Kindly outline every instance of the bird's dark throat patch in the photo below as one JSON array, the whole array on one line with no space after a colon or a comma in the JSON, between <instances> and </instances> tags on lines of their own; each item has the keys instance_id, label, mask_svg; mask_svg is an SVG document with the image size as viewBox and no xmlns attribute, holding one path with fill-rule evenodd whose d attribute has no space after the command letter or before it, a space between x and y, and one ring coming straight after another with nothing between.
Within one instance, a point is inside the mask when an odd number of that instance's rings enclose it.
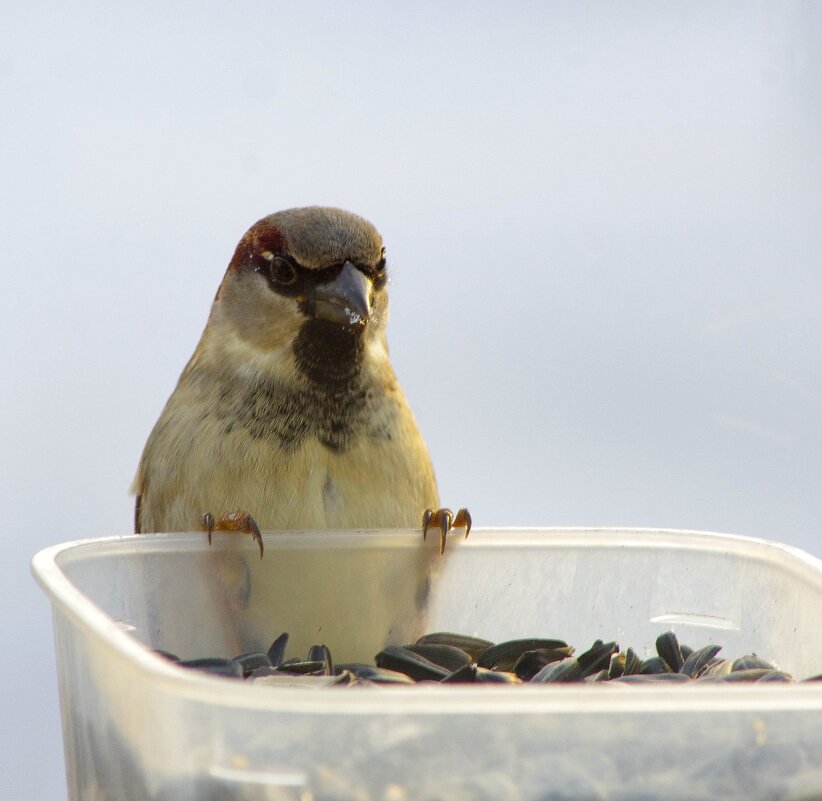
<instances>
[{"instance_id":1,"label":"bird's dark throat patch","mask_svg":"<svg viewBox=\"0 0 822 801\"><path fill-rule=\"evenodd\" d=\"M345 327L322 319L309 319L304 322L295 341L293 349L297 366L301 373L320 389L332 394L344 393L350 388L358 384L361 372L364 346L363 337L363 329L359 327Z\"/></svg>"},{"instance_id":2,"label":"bird's dark throat patch","mask_svg":"<svg viewBox=\"0 0 822 801\"><path fill-rule=\"evenodd\" d=\"M215 411L224 422L226 434L243 430L254 439L269 439L286 451L294 451L307 440L316 439L329 449L338 452L346 451L362 436L385 440L395 409L385 406L377 389L364 383L361 373L364 344L362 336L335 324L320 320L309 320L304 323L294 345L294 352L299 370L307 380L293 387L271 379L246 384L224 381Z\"/></svg>"}]
</instances>

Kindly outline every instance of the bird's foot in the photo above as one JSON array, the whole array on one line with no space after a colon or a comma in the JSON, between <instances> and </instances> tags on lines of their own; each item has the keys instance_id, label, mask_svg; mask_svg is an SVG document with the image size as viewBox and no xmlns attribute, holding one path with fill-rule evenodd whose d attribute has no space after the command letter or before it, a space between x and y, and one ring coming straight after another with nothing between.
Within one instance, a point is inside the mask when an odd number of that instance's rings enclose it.
<instances>
[{"instance_id":1,"label":"bird's foot","mask_svg":"<svg viewBox=\"0 0 822 801\"><path fill-rule=\"evenodd\" d=\"M201 520L202 530L207 532L209 545L212 541L212 532L216 531L229 532L239 532L251 534L253 539L257 542L262 559L264 548L262 539L258 525L248 513L241 512L225 513L217 521L209 511L203 515Z\"/></svg>"},{"instance_id":2,"label":"bird's foot","mask_svg":"<svg viewBox=\"0 0 822 801\"><path fill-rule=\"evenodd\" d=\"M447 533L451 530L457 528L464 528L466 539L470 532L472 524L472 518L467 508L460 508L455 516L449 508L440 508L436 510L426 509L423 515L422 527L423 531L423 538L426 539L429 529L440 528L440 553L444 554Z\"/></svg>"}]
</instances>

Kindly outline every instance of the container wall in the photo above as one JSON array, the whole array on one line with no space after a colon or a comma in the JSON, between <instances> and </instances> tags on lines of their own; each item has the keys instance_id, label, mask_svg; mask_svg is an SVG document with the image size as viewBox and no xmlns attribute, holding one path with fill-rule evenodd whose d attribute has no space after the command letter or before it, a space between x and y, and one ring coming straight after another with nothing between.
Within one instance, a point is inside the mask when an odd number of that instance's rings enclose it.
<instances>
[{"instance_id":1,"label":"container wall","mask_svg":"<svg viewBox=\"0 0 822 801\"><path fill-rule=\"evenodd\" d=\"M56 560L71 582L120 624L99 624L84 600L55 605L55 633L71 801L265 800L270 801L476 801L628 799L786 801L811 797L822 789L822 694L814 685L753 694L718 690L688 695L692 688L652 689L621 686L473 691L426 686L395 692L389 688L340 688L299 695L217 679L191 678L172 669L148 667L122 646L129 636L187 657L235 653L268 644L282 629L291 632L295 653L323 640L343 659L369 659L386 641L404 642L424 630L450 629L497 639L536 635L560 636L581 647L596 637L617 638L623 646L650 646L658 632L670 628L694 645L716 640L734 655L753 650L800 674L822 671L822 645L816 622L822 613L822 576L816 563L760 543L687 535L614 532L481 533L441 558L411 537L267 537L266 559L260 561L251 548L218 545L209 551L197 538L144 538L138 543L102 542L65 550Z\"/></svg>"},{"instance_id":2,"label":"container wall","mask_svg":"<svg viewBox=\"0 0 822 801\"><path fill-rule=\"evenodd\" d=\"M406 642L426 630L454 630L498 640L522 636L562 637L582 649L596 638L611 639L644 653L662 630L674 629L682 641L697 646L716 641L731 655L754 651L800 677L822 672L822 633L817 622L822 603L822 581L818 573L780 549L749 541L671 534L570 532L543 534L529 532L476 533L465 544L455 540L441 560L432 548L417 547L415 539L374 536L367 546L344 536L278 538L269 542L266 558L259 561L253 548L206 547L196 534L186 540L158 541L158 548L108 549L88 554L69 553L61 566L76 586L113 618L134 627L133 635L149 646L172 651L185 658L233 655L244 650L265 649L281 631L289 631L293 653L303 653L314 642L326 642L339 661L369 660L388 642Z\"/></svg>"}]
</instances>

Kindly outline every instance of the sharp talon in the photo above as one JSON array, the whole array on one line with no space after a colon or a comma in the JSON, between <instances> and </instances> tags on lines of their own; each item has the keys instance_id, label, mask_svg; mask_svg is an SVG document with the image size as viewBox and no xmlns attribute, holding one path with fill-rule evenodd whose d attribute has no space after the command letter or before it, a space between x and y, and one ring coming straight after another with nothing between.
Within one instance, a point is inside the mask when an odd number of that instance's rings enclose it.
<instances>
[{"instance_id":1,"label":"sharp talon","mask_svg":"<svg viewBox=\"0 0 822 801\"><path fill-rule=\"evenodd\" d=\"M214 529L214 519L212 513L205 513L201 519L201 523L203 528L207 531L208 537L208 541L210 547L212 543L212 533Z\"/></svg>"},{"instance_id":2,"label":"sharp talon","mask_svg":"<svg viewBox=\"0 0 822 801\"><path fill-rule=\"evenodd\" d=\"M452 517L451 511L447 509L439 509L440 517L441 538L440 541L440 555L444 554L447 534L451 527Z\"/></svg>"},{"instance_id":3,"label":"sharp talon","mask_svg":"<svg viewBox=\"0 0 822 801\"><path fill-rule=\"evenodd\" d=\"M250 514L247 518L247 525L252 537L258 544L261 559L263 558L264 546L260 531L258 526Z\"/></svg>"},{"instance_id":4,"label":"sharp talon","mask_svg":"<svg viewBox=\"0 0 822 801\"><path fill-rule=\"evenodd\" d=\"M469 510L466 508L460 508L458 511L452 525L453 528L465 527L465 538L467 538L470 532L472 525L472 519Z\"/></svg>"},{"instance_id":5,"label":"sharp talon","mask_svg":"<svg viewBox=\"0 0 822 801\"><path fill-rule=\"evenodd\" d=\"M423 537L424 541L426 539L428 530L434 516L434 511L430 508L425 510L422 521Z\"/></svg>"}]
</instances>

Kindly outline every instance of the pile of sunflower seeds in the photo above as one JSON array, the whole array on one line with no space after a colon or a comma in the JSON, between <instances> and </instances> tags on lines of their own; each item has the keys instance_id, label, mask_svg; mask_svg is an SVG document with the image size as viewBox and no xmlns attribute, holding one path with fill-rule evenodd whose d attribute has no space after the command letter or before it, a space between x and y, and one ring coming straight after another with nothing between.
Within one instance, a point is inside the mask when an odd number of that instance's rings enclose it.
<instances>
[{"instance_id":1,"label":"pile of sunflower seeds","mask_svg":"<svg viewBox=\"0 0 822 801\"><path fill-rule=\"evenodd\" d=\"M321 726L301 722L301 715L283 709L269 725L247 727L248 717L236 717L239 764L276 773L287 763L290 785L273 787L230 771L198 776L151 779L157 788L128 796L139 801L664 801L822 801L822 725L814 709L743 709L730 716L701 708L640 713L641 732L636 713L601 715L582 706L576 714L553 714L537 709L512 716L476 713L456 714L447 718L448 745L438 740L446 730L436 716L386 710L385 715L324 715ZM642 659L634 649L598 640L580 654L564 640L536 638L497 642L440 631L403 646L388 646L376 654L372 664L335 663L327 646L318 643L297 656L287 654L288 634L280 634L266 653L243 653L231 659L178 660L171 654L160 652L184 667L276 686L404 686L420 684L596 682L597 686L636 687L665 681L696 687L712 682L794 682L791 676L754 654L724 660L719 644L691 649L669 631L657 637L656 652ZM126 781L117 766L140 762L139 753L124 746L132 761L95 758L108 752L111 736L104 746L89 748L101 787L113 787L111 796L95 795L101 801L120 801ZM191 747L202 750L202 760L214 758L214 743L197 735ZM387 699L391 690L377 689L376 694Z\"/></svg>"},{"instance_id":2,"label":"pile of sunflower seeds","mask_svg":"<svg viewBox=\"0 0 822 801\"><path fill-rule=\"evenodd\" d=\"M183 667L279 686L334 686L408 684L425 682L498 684L592 682L646 683L737 682L794 682L793 677L752 653L735 659L717 657L722 647L713 643L697 649L679 643L674 632L662 633L656 640L656 655L642 660L631 647L622 652L617 642L597 640L583 653L577 654L574 647L559 639L519 639L496 643L481 638L446 632L430 633L407 645L386 647L375 656L374 663L335 663L327 646L322 644L312 646L305 657L285 658L288 634L284 633L276 638L266 653L249 651L229 659L212 658L181 660L164 650L158 652ZM822 680L821 674L805 681Z\"/></svg>"}]
</instances>

